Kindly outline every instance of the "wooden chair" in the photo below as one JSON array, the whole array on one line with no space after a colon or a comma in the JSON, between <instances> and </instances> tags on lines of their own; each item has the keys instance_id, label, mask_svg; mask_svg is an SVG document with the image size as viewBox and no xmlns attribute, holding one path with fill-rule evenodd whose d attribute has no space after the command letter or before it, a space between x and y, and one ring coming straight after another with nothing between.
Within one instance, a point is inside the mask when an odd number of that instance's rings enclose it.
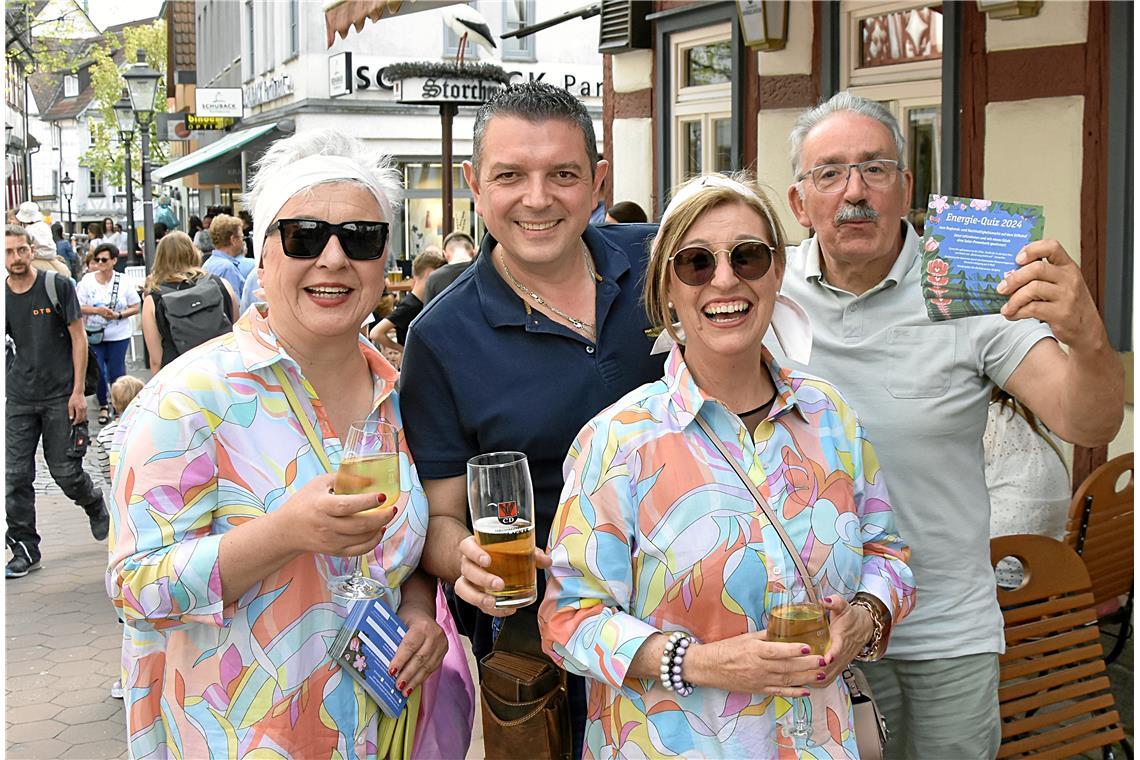
<instances>
[{"instance_id":1,"label":"wooden chair","mask_svg":"<svg viewBox=\"0 0 1140 760\"><path fill-rule=\"evenodd\" d=\"M1133 755L1121 726L1102 654L1088 574L1080 559L1071 548L1051 538L1037 535L1011 535L991 539L991 557L993 564L1010 555L1021 561L1026 575L1019 588L996 590L1005 623L1006 651L1000 658L999 698L1002 721L1002 743L997 758L1030 757L1053 758L1072 757L1100 747L1110 757L1113 744L1120 743L1130 759Z\"/></svg>"},{"instance_id":2,"label":"wooden chair","mask_svg":"<svg viewBox=\"0 0 1140 760\"><path fill-rule=\"evenodd\" d=\"M1134 464L1132 452L1110 460L1092 472L1081 485L1071 502L1065 540L1083 559L1089 574L1100 624L1117 623L1116 642L1106 661L1112 663L1124 648L1132 628L1134 571L1133 558L1133 496ZM1118 484L1126 474L1126 482L1118 492ZM1119 603L1122 597L1126 597L1124 604Z\"/></svg>"}]
</instances>

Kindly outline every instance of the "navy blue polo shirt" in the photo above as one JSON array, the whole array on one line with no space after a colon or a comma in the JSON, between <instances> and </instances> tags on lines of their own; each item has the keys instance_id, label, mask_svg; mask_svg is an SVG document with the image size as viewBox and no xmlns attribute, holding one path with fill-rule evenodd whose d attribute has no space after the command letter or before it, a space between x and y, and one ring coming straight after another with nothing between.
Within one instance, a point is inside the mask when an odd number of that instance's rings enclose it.
<instances>
[{"instance_id":1,"label":"navy blue polo shirt","mask_svg":"<svg viewBox=\"0 0 1140 760\"><path fill-rule=\"evenodd\" d=\"M491 255L497 241L485 235L478 258L452 285L429 303L411 325L403 359L400 384L400 405L407 437L420 477L427 480L466 476L466 460L480 453L509 450L527 453L534 488L537 544L544 549L563 485L562 464L577 433L596 414L634 388L662 377L665 354L650 356L653 340L646 335L649 323L641 302L649 246L656 224L588 226L583 235L601 277L596 293L596 344L534 309L528 311L518 293L495 271Z\"/></svg>"}]
</instances>

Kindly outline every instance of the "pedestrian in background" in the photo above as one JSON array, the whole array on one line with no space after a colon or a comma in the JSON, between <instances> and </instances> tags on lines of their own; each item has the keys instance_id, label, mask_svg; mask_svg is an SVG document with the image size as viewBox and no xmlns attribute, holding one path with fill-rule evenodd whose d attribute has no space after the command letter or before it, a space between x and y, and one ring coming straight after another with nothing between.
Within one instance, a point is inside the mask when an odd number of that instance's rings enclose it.
<instances>
[{"instance_id":1,"label":"pedestrian in background","mask_svg":"<svg viewBox=\"0 0 1140 760\"><path fill-rule=\"evenodd\" d=\"M214 246L214 252L205 262L203 267L207 272L219 276L230 284L235 293L242 294L247 276L254 268L254 260L245 257L245 243L243 223L238 218L225 214L220 214L213 219L209 229Z\"/></svg>"},{"instance_id":2,"label":"pedestrian in background","mask_svg":"<svg viewBox=\"0 0 1140 760\"><path fill-rule=\"evenodd\" d=\"M54 222L51 226L52 235L55 241L57 255L65 262L68 267L72 279L77 281L83 276L83 266L71 243L64 238L62 222Z\"/></svg>"},{"instance_id":3,"label":"pedestrian in background","mask_svg":"<svg viewBox=\"0 0 1140 760\"><path fill-rule=\"evenodd\" d=\"M182 353L177 346L165 310L160 304L164 294L193 287L205 278L213 280L222 293L222 303L227 310L228 321L230 325L237 321L238 313L237 297L229 283L220 277L208 273L200 265L200 255L186 233L174 232L166 236L157 246L154 267L145 285L145 298L141 313L142 330L147 349L150 371L155 374ZM216 336L208 334L201 342ZM188 323L179 327L189 328Z\"/></svg>"},{"instance_id":4,"label":"pedestrian in background","mask_svg":"<svg viewBox=\"0 0 1140 760\"><path fill-rule=\"evenodd\" d=\"M445 237L443 243L443 255L447 262L445 266L441 267L427 279L422 300L425 305L432 300L457 278L465 270L470 267L477 253L474 243L470 235L460 231L455 231Z\"/></svg>"},{"instance_id":5,"label":"pedestrian in background","mask_svg":"<svg viewBox=\"0 0 1140 760\"><path fill-rule=\"evenodd\" d=\"M392 352L397 359L401 356L407 337L407 332L412 320L419 314L424 305L423 297L428 278L445 263L442 251L434 246L428 246L425 250L415 257L412 263L412 288L390 313L381 319L369 332L369 337L378 347ZM396 340L392 341L388 334L393 329L396 333Z\"/></svg>"},{"instance_id":6,"label":"pedestrian in background","mask_svg":"<svg viewBox=\"0 0 1140 760\"><path fill-rule=\"evenodd\" d=\"M85 319L88 340L99 364L101 375L96 394L99 405L99 423L106 424L110 421L112 414L108 407L108 391L110 384L125 373L125 358L132 332L129 317L139 312L140 298L122 273L113 270L119 252L112 243L102 242L93 251L94 271L84 276L77 288L77 294Z\"/></svg>"},{"instance_id":7,"label":"pedestrian in background","mask_svg":"<svg viewBox=\"0 0 1140 760\"><path fill-rule=\"evenodd\" d=\"M16 352L6 366L6 542L13 555L6 567L6 579L19 578L40 567L40 537L36 530L35 495L36 451L42 437L44 457L52 478L70 500L81 506L88 517L92 536L100 542L108 538L109 520L102 494L81 466L87 439L87 405L84 388L89 349L74 284L68 277L37 270L31 266L31 236L19 225L6 226L6 329Z\"/></svg>"},{"instance_id":8,"label":"pedestrian in background","mask_svg":"<svg viewBox=\"0 0 1140 760\"><path fill-rule=\"evenodd\" d=\"M192 235L193 243L203 255L203 263L207 260L214 249L214 245L210 231L211 226L215 215L208 211L202 219L202 228Z\"/></svg>"},{"instance_id":9,"label":"pedestrian in background","mask_svg":"<svg viewBox=\"0 0 1140 760\"><path fill-rule=\"evenodd\" d=\"M164 224L167 231L178 230L180 225L179 220L172 207L170 196L164 193L160 197L157 205L155 208L153 220L154 224Z\"/></svg>"},{"instance_id":10,"label":"pedestrian in background","mask_svg":"<svg viewBox=\"0 0 1140 760\"><path fill-rule=\"evenodd\" d=\"M95 437L94 454L99 471L107 485L111 485L113 474L113 464L117 464L117 457L112 461L110 445L121 421L121 416L144 386L143 380L125 373L111 385L110 392L111 405L117 417L103 427Z\"/></svg>"},{"instance_id":11,"label":"pedestrian in background","mask_svg":"<svg viewBox=\"0 0 1140 760\"><path fill-rule=\"evenodd\" d=\"M51 229L45 221L43 215L35 202L28 201L20 205L16 217L23 226L32 241L32 267L44 271L53 271L70 278L71 274L69 267L58 255L55 240Z\"/></svg>"},{"instance_id":12,"label":"pedestrian in background","mask_svg":"<svg viewBox=\"0 0 1140 760\"><path fill-rule=\"evenodd\" d=\"M607 212L605 220L608 223L646 223L648 220L646 213L638 204L630 201L624 201L614 204Z\"/></svg>"}]
</instances>

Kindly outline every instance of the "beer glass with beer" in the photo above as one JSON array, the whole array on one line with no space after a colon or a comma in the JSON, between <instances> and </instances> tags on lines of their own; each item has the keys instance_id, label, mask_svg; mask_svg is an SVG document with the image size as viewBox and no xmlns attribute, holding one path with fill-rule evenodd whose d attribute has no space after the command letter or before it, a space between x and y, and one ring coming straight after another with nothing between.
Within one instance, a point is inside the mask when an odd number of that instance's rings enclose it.
<instances>
[{"instance_id":1,"label":"beer glass with beer","mask_svg":"<svg viewBox=\"0 0 1140 760\"><path fill-rule=\"evenodd\" d=\"M469 460L467 466L468 499L474 533L480 546L492 559L486 570L502 579L504 586L500 591L489 590L498 607L526 606L536 599L535 531L532 484L526 455L520 452L496 452L476 456Z\"/></svg>"},{"instance_id":2,"label":"beer glass with beer","mask_svg":"<svg viewBox=\"0 0 1140 760\"><path fill-rule=\"evenodd\" d=\"M352 423L344 440L341 462L335 475L334 491L339 494L384 493L387 498L376 510L390 509L395 506L401 491L398 439L398 429L387 421L370 419ZM328 583L335 596L351 601L381 597L387 588L375 579L364 577L361 570L362 557L351 575L334 578ZM362 514L370 513L375 510L365 510Z\"/></svg>"},{"instance_id":3,"label":"beer glass with beer","mask_svg":"<svg viewBox=\"0 0 1140 760\"><path fill-rule=\"evenodd\" d=\"M803 644L810 647L813 655L823 656L829 644L829 630L825 611L815 594L809 595L806 585L793 567L790 572L783 573L769 562L768 587L768 596L770 608L767 631L768 641ZM810 697L791 698L792 708L792 722L785 726L785 732L799 744L800 740L805 740L811 735L810 706Z\"/></svg>"}]
</instances>

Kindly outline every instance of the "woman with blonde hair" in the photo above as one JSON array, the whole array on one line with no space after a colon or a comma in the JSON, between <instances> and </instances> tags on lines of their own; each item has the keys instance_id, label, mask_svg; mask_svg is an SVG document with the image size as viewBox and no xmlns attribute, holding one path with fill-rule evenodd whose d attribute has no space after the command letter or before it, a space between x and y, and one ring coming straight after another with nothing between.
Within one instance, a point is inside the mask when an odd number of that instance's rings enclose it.
<instances>
[{"instance_id":1,"label":"woman with blonde hair","mask_svg":"<svg viewBox=\"0 0 1140 760\"><path fill-rule=\"evenodd\" d=\"M160 240L156 250L154 266L144 289L146 295L141 316L143 333L148 352L150 370L156 373L180 354L173 340L165 312L160 301L165 294L192 287L206 277L213 281L222 293L222 301L226 306L230 324L236 322L239 311L237 299L231 286L221 278L207 273L201 266L201 255L187 234L178 231L167 234Z\"/></svg>"},{"instance_id":2,"label":"woman with blonde hair","mask_svg":"<svg viewBox=\"0 0 1140 760\"><path fill-rule=\"evenodd\" d=\"M590 685L585 757L642 756L725 757L858 757L850 693L840 675L852 660L882 657L892 627L914 604L914 579L907 565L909 550L897 533L883 476L855 413L831 383L780 367L763 343L770 327L788 356L801 356L810 343L810 327L801 308L779 293L784 269L784 236L770 203L748 178L710 175L693 179L678 190L662 217L646 275L645 303L650 319L664 331L657 348L669 350L662 379L634 390L592 419L577 437L564 464L565 486L550 535L548 581L539 616L544 650L568 671L586 676ZM793 578L813 587L829 617L829 643L772 641L767 632L778 601L795 601ZM807 719L792 731L790 700L803 700L795 710Z\"/></svg>"}]
</instances>

